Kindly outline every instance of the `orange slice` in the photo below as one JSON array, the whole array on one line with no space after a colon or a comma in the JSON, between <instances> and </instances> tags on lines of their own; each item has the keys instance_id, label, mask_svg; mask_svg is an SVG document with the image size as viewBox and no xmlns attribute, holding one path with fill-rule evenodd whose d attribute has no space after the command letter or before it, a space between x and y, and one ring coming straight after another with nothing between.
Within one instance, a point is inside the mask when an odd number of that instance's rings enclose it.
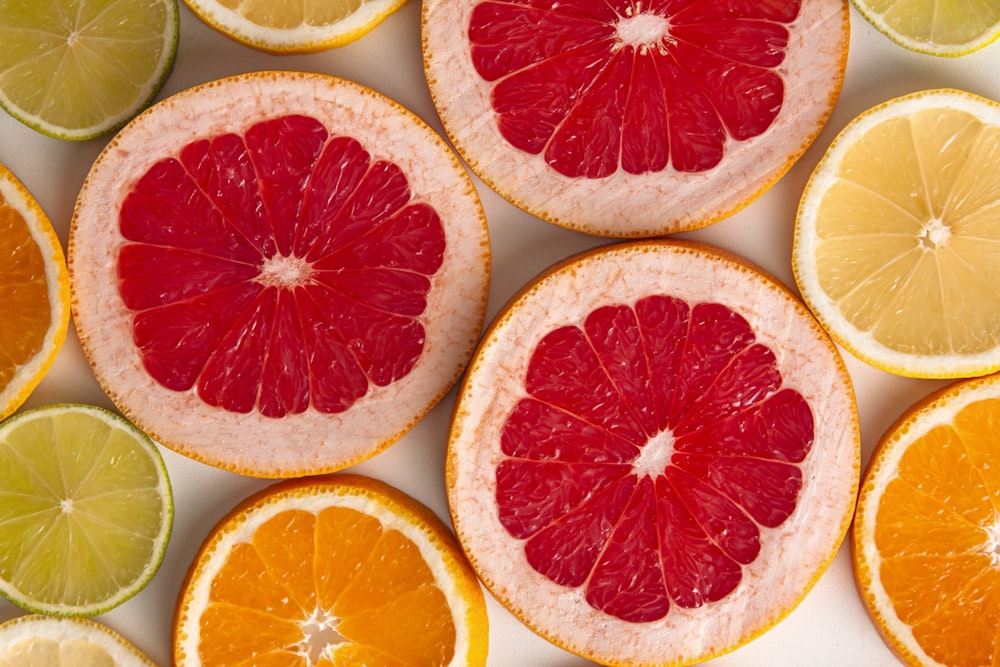
<instances>
[{"instance_id":1,"label":"orange slice","mask_svg":"<svg viewBox=\"0 0 1000 667\"><path fill-rule=\"evenodd\" d=\"M119 667L155 667L154 663L118 633L98 622L81 618L59 618L40 615L30 615L15 618L0 625L0 664L11 667L80 667L84 666Z\"/></svg>"},{"instance_id":2,"label":"orange slice","mask_svg":"<svg viewBox=\"0 0 1000 667\"><path fill-rule=\"evenodd\" d=\"M692 664L722 654L756 637L791 612L835 556L853 513L860 463L858 423L851 382L834 344L805 308L784 286L738 257L707 246L680 242L650 241L607 246L567 259L532 282L503 309L488 331L459 393L447 450L448 499L457 535L476 571L495 597L530 628L556 645L604 665Z\"/></svg>"},{"instance_id":3,"label":"orange slice","mask_svg":"<svg viewBox=\"0 0 1000 667\"><path fill-rule=\"evenodd\" d=\"M100 155L81 189L70 232L70 266L75 293L75 322L96 378L123 413L165 446L215 466L259 477L287 477L339 469L382 451L415 424L455 383L470 357L485 317L490 265L489 239L482 208L470 177L439 135L395 102L354 83L319 74L260 71L204 84L166 99L131 122Z\"/></svg>"},{"instance_id":4,"label":"orange slice","mask_svg":"<svg viewBox=\"0 0 1000 667\"><path fill-rule=\"evenodd\" d=\"M432 0L423 4L422 25L426 79L446 132L473 171L501 195L532 214L559 225L596 234L620 237L650 236L702 227L740 210L775 183L802 154L825 125L839 94L845 69L849 35L849 7L846 0L794 0L786 2L638 2L634 0L544 0L524 3L495 0Z\"/></svg>"},{"instance_id":5,"label":"orange slice","mask_svg":"<svg viewBox=\"0 0 1000 667\"><path fill-rule=\"evenodd\" d=\"M449 666L485 666L488 635L485 599L477 581L448 529L431 511L412 498L383 483L355 474L281 482L245 500L214 528L191 567L183 587L175 619L174 664L178 667L225 667L248 663L300 667L328 667L360 664L399 667L406 665Z\"/></svg>"},{"instance_id":6,"label":"orange slice","mask_svg":"<svg viewBox=\"0 0 1000 667\"><path fill-rule=\"evenodd\" d=\"M1000 376L992 375L981 379L960 381L917 402L884 435L869 464L861 488L852 539L855 574L861 595L873 620L889 646L907 665L991 665L1000 659L1000 507L1000 477L995 462L1000 455Z\"/></svg>"},{"instance_id":7,"label":"orange slice","mask_svg":"<svg viewBox=\"0 0 1000 667\"><path fill-rule=\"evenodd\" d=\"M69 281L62 246L49 220L29 191L5 166L0 165L0 286L0 301L3 305L3 316L0 320L0 420L14 412L26 399L51 367L66 337L70 312Z\"/></svg>"}]
</instances>

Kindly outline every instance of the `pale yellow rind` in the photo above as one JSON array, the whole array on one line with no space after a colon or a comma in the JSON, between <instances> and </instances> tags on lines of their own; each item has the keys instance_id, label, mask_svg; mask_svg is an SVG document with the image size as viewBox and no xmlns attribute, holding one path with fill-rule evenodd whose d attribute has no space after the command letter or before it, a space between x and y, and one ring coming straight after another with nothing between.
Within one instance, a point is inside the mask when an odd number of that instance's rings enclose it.
<instances>
[{"instance_id":1,"label":"pale yellow rind","mask_svg":"<svg viewBox=\"0 0 1000 667\"><path fill-rule=\"evenodd\" d=\"M56 618L42 615L30 615L15 618L0 625L0 664L29 665L36 667L80 667L86 665L102 665L109 664L115 667L155 667L154 663L127 640L112 629L96 621L85 619Z\"/></svg>"},{"instance_id":2,"label":"pale yellow rind","mask_svg":"<svg viewBox=\"0 0 1000 667\"><path fill-rule=\"evenodd\" d=\"M1000 9L993 3L970 3L952 0L934 0L929 2L924 0L850 0L867 21L876 29L897 44L912 51L942 57L957 57L973 53L993 43L1000 35ZM963 26L962 34L946 39L934 35L934 23L942 12L952 14L952 27Z\"/></svg>"}]
</instances>

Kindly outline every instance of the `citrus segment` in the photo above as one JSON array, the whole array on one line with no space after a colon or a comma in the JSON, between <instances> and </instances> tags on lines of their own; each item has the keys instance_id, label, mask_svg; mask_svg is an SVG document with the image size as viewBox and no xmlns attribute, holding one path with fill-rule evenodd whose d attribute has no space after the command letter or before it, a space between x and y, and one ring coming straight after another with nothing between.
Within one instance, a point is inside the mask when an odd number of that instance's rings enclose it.
<instances>
[{"instance_id":1,"label":"citrus segment","mask_svg":"<svg viewBox=\"0 0 1000 667\"><path fill-rule=\"evenodd\" d=\"M1000 377L992 376L977 380L966 380L939 391L913 406L882 438L863 480L852 540L856 579L869 613L888 644L909 665L956 665L993 664L1000 646L996 630L1000 617L1000 572L997 568L997 547L1000 542L1000 521L997 507L1000 481L991 463L998 454L996 425L1000 419Z\"/></svg>"},{"instance_id":2,"label":"citrus segment","mask_svg":"<svg viewBox=\"0 0 1000 667\"><path fill-rule=\"evenodd\" d=\"M259 663L294 666L366 664L381 665L484 665L488 633L484 598L476 580L447 529L429 510L399 491L377 481L352 474L279 483L241 503L213 530L187 576L175 622L175 665L238 665L252 657Z\"/></svg>"},{"instance_id":3,"label":"citrus segment","mask_svg":"<svg viewBox=\"0 0 1000 667\"><path fill-rule=\"evenodd\" d=\"M962 377L981 375L1000 368L1000 328L993 315L999 307L1000 284L993 269L995 251L1000 243L1000 223L996 217L1000 136L1000 105L961 91L939 90L906 95L870 109L845 127L815 169L802 197L796 224L793 258L796 279L805 300L837 340L861 359L886 371L917 377Z\"/></svg>"},{"instance_id":4,"label":"citrus segment","mask_svg":"<svg viewBox=\"0 0 1000 667\"><path fill-rule=\"evenodd\" d=\"M489 270L489 243L482 210L471 181L439 136L394 103L358 85L316 74L258 73L207 84L166 100L128 126L97 161L81 192L71 231L71 264L77 299L77 325L96 376L121 409L167 446L215 465L262 477L336 469L375 454L400 436L450 388L470 355L484 317ZM214 120L200 114L193 128L180 129L175 120L207 107L216 110ZM138 145L149 159L134 159Z\"/></svg>"},{"instance_id":5,"label":"citrus segment","mask_svg":"<svg viewBox=\"0 0 1000 667\"><path fill-rule=\"evenodd\" d=\"M859 461L857 422L850 381L833 344L803 306L783 287L741 259L703 245L660 241L609 246L573 257L542 274L510 302L489 328L459 394L448 444L447 475L450 507L459 540L486 586L516 616L551 642L602 664L689 664L729 651L772 626L798 603L833 557L847 529L853 507ZM589 628L608 628L598 636Z\"/></svg>"},{"instance_id":6,"label":"citrus segment","mask_svg":"<svg viewBox=\"0 0 1000 667\"><path fill-rule=\"evenodd\" d=\"M69 282L65 259L60 242L49 220L29 191L6 167L0 165L0 293L0 300L4 305L4 316L0 322L0 420L12 413L22 404L48 371L65 340L69 319Z\"/></svg>"},{"instance_id":7,"label":"citrus segment","mask_svg":"<svg viewBox=\"0 0 1000 667\"><path fill-rule=\"evenodd\" d=\"M193 13L208 25L230 38L250 47L275 54L310 53L346 45L362 37L405 4L406 0L303 0L279 3L262 0L183 0Z\"/></svg>"},{"instance_id":8,"label":"citrus segment","mask_svg":"<svg viewBox=\"0 0 1000 667\"><path fill-rule=\"evenodd\" d=\"M645 236L704 226L740 209L775 182L801 154L823 126L838 95L845 65L848 28L848 4L831 1L686 3L599 2L591 0L540 2L466 0L457 3L427 2L423 7L424 57L428 83L446 131L473 170L502 195L539 217L568 227L611 236Z\"/></svg>"},{"instance_id":9,"label":"citrus segment","mask_svg":"<svg viewBox=\"0 0 1000 667\"><path fill-rule=\"evenodd\" d=\"M57 138L76 140L90 139L117 129L153 100L173 67L178 39L179 20L176 0L7 0L0 15L0 39L5 47L0 55L0 105L16 118L36 130Z\"/></svg>"},{"instance_id":10,"label":"citrus segment","mask_svg":"<svg viewBox=\"0 0 1000 667\"><path fill-rule=\"evenodd\" d=\"M967 2L952 0L936 0L929 2L922 0L851 0L869 23L896 43L913 51L947 57L961 56L978 50L993 42L1000 34L1000 9L994 3L986 1Z\"/></svg>"},{"instance_id":11,"label":"citrus segment","mask_svg":"<svg viewBox=\"0 0 1000 667\"><path fill-rule=\"evenodd\" d=\"M122 636L100 623L85 618L59 618L37 615L30 615L15 618L0 625L0 663L7 667L154 667L154 663Z\"/></svg>"},{"instance_id":12,"label":"citrus segment","mask_svg":"<svg viewBox=\"0 0 1000 667\"><path fill-rule=\"evenodd\" d=\"M171 493L165 465L151 440L118 415L92 406L65 404L21 412L0 423L0 587L0 593L21 607L40 612L64 615L94 615L117 606L144 588L158 570L170 535L173 514Z\"/></svg>"}]
</instances>

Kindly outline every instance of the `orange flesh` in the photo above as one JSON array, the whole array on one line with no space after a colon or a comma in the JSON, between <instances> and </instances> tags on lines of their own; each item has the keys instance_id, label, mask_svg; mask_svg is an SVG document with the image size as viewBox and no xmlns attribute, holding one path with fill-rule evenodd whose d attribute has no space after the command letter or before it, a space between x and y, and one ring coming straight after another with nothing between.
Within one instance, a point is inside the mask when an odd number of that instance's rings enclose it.
<instances>
[{"instance_id":1,"label":"orange flesh","mask_svg":"<svg viewBox=\"0 0 1000 667\"><path fill-rule=\"evenodd\" d=\"M51 324L50 308L44 262L40 249L33 239L24 218L0 196L0 302L3 306L3 317L0 323L0 388L6 387L12 380L19 366L25 364L42 349L44 338Z\"/></svg>"},{"instance_id":2,"label":"orange flesh","mask_svg":"<svg viewBox=\"0 0 1000 667\"><path fill-rule=\"evenodd\" d=\"M251 543L236 544L213 581L208 604L200 620L202 641L199 651L205 667L233 667L245 664L291 667L363 664L390 667L406 664L447 665L454 653L456 634L449 607L415 544L395 530L384 530L378 520L349 508L329 508L315 514L299 510L284 511L263 524L254 535Z\"/></svg>"},{"instance_id":3,"label":"orange flesh","mask_svg":"<svg viewBox=\"0 0 1000 667\"><path fill-rule=\"evenodd\" d=\"M994 654L1000 644L1000 526L1000 470L994 463L1000 455L997 416L1000 412L1000 398L973 403L958 413L953 426L938 426L909 447L899 463L898 476L888 484L880 501L875 526L875 542L883 560L879 576L899 618L913 629L914 638L933 659L957 667L996 664Z\"/></svg>"}]
</instances>

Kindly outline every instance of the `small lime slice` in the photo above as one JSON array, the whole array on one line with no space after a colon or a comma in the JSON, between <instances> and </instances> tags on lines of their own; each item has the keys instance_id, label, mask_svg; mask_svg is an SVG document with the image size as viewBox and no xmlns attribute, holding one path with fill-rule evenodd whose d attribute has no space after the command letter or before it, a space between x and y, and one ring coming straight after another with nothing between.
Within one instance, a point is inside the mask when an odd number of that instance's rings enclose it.
<instances>
[{"instance_id":1,"label":"small lime slice","mask_svg":"<svg viewBox=\"0 0 1000 667\"><path fill-rule=\"evenodd\" d=\"M173 67L179 32L177 0L3 0L0 8L0 105L21 122L38 131L60 139L83 140L100 136L121 127L154 99Z\"/></svg>"},{"instance_id":2,"label":"small lime slice","mask_svg":"<svg viewBox=\"0 0 1000 667\"><path fill-rule=\"evenodd\" d=\"M36 615L18 617L0 625L0 665L7 667L155 667L153 662L123 637L104 625L88 619L76 618L58 618Z\"/></svg>"},{"instance_id":3,"label":"small lime slice","mask_svg":"<svg viewBox=\"0 0 1000 667\"><path fill-rule=\"evenodd\" d=\"M169 539L173 517L172 495L165 465L154 443L133 425L116 414L99 407L71 404L58 404L17 413L0 424L0 594L29 611L59 615L94 615L110 610L143 589L159 568Z\"/></svg>"}]
</instances>

